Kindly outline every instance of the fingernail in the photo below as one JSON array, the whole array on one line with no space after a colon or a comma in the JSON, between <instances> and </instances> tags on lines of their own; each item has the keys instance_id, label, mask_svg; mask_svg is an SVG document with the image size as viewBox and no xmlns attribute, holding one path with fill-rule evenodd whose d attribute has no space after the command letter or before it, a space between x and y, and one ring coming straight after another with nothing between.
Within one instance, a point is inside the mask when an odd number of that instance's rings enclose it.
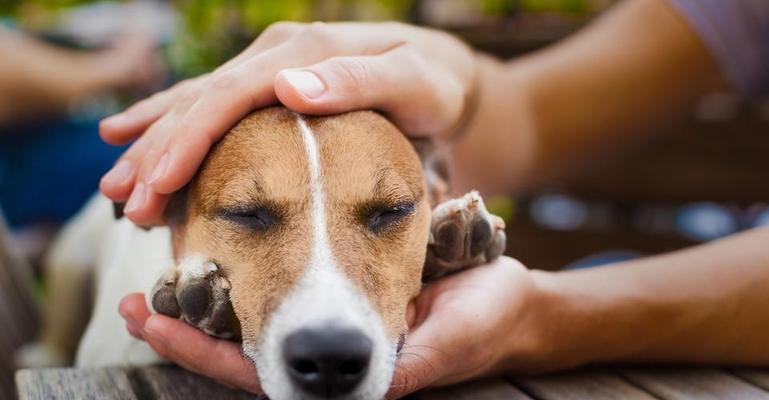
<instances>
[{"instance_id":1,"label":"fingernail","mask_svg":"<svg viewBox=\"0 0 769 400\"><path fill-rule=\"evenodd\" d=\"M111 184L119 184L124 182L131 178L134 173L135 169L133 163L129 160L124 159L119 161L102 179L103 182Z\"/></svg>"},{"instance_id":2,"label":"fingernail","mask_svg":"<svg viewBox=\"0 0 769 400\"><path fill-rule=\"evenodd\" d=\"M113 125L119 125L124 124L127 119L124 115L123 113L119 113L106 118L101 121L101 124L106 125L112 126Z\"/></svg>"},{"instance_id":3,"label":"fingernail","mask_svg":"<svg viewBox=\"0 0 769 400\"><path fill-rule=\"evenodd\" d=\"M124 213L129 213L141 208L145 200L146 195L145 184L142 182L138 182L135 186L124 208Z\"/></svg>"},{"instance_id":4,"label":"fingernail","mask_svg":"<svg viewBox=\"0 0 769 400\"><path fill-rule=\"evenodd\" d=\"M169 164L169 157L168 153L164 153L153 171L149 180L149 184L151 185L164 176Z\"/></svg>"},{"instance_id":5,"label":"fingernail","mask_svg":"<svg viewBox=\"0 0 769 400\"><path fill-rule=\"evenodd\" d=\"M325 91L325 86L315 73L305 70L284 70L282 73L288 83L305 96L311 99L316 98L323 94Z\"/></svg>"}]
</instances>

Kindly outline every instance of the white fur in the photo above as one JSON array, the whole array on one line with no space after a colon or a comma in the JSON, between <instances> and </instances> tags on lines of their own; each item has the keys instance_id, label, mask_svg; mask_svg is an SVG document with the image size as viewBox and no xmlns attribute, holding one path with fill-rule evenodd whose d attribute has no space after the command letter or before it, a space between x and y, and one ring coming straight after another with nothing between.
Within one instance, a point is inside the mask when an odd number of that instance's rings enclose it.
<instances>
[{"instance_id":1,"label":"white fur","mask_svg":"<svg viewBox=\"0 0 769 400\"><path fill-rule=\"evenodd\" d=\"M181 283L189 279L198 278L203 278L213 272L217 271L218 267L207 256L200 254L191 254L193 255L188 255L183 258L177 267L180 273L180 283Z\"/></svg>"},{"instance_id":2,"label":"white fur","mask_svg":"<svg viewBox=\"0 0 769 400\"><path fill-rule=\"evenodd\" d=\"M108 213L102 220L102 224L108 224L109 228L103 237L99 238L95 251L98 255L96 262L96 291L93 313L85 333L80 342L76 357L76 366L81 367L90 367L114 365L143 365L156 363L162 359L145 343L130 336L125 329L125 322L117 312L120 300L127 294L134 292L148 293L158 276L170 265L174 263L171 250L170 231L166 228L155 228L149 231L143 231L126 218L116 222ZM104 202L111 209L109 202L101 197L98 202Z\"/></svg>"},{"instance_id":3,"label":"white fur","mask_svg":"<svg viewBox=\"0 0 769 400\"><path fill-rule=\"evenodd\" d=\"M332 324L343 327L357 328L367 335L373 344L371 363L367 376L357 389L347 399L381 399L388 389L392 374L395 345L388 338L381 319L355 285L339 271L328 239L324 195L321 179L321 167L319 151L315 136L302 118L297 115L297 122L306 148L311 177L313 246L310 260L305 273L296 286L278 307L269 320L260 343L244 341L244 353L255 361L263 389L274 400L312 398L300 392L291 385L282 356L282 345L285 338L294 331L304 328L323 327Z\"/></svg>"}]
</instances>

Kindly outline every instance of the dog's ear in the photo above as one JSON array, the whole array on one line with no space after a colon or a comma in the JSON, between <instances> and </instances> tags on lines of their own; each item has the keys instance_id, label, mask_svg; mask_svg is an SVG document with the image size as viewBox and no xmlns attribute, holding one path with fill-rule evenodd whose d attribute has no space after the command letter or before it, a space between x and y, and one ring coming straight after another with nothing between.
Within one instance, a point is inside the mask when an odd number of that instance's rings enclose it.
<instances>
[{"instance_id":1,"label":"dog's ear","mask_svg":"<svg viewBox=\"0 0 769 400\"><path fill-rule=\"evenodd\" d=\"M124 211L125 203L123 202L114 202L112 203L113 207L113 211L114 217L117 220L121 219L124 215Z\"/></svg>"},{"instance_id":2,"label":"dog's ear","mask_svg":"<svg viewBox=\"0 0 769 400\"><path fill-rule=\"evenodd\" d=\"M188 202L189 184L178 191L172 194L171 198L166 206L163 216L163 224L169 227L172 231L176 231L186 223L188 207Z\"/></svg>"},{"instance_id":3,"label":"dog's ear","mask_svg":"<svg viewBox=\"0 0 769 400\"><path fill-rule=\"evenodd\" d=\"M423 169L428 192L430 205L434 207L443 202L451 198L451 172L450 153L448 147L432 139L423 139L413 138L409 140L419 156Z\"/></svg>"}]
</instances>

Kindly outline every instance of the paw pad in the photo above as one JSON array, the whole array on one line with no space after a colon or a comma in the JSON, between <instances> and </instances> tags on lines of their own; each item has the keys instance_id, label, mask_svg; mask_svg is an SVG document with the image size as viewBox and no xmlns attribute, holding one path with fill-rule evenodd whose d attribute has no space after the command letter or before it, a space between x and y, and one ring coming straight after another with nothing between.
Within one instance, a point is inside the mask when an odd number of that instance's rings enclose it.
<instances>
[{"instance_id":1,"label":"paw pad","mask_svg":"<svg viewBox=\"0 0 769 400\"><path fill-rule=\"evenodd\" d=\"M197 258L184 260L179 266L169 270L160 277L152 290L150 297L153 309L158 313L183 320L213 336L229 339L236 339L240 337L240 326L229 299L230 283L223 275L219 267L215 263Z\"/></svg>"},{"instance_id":2,"label":"paw pad","mask_svg":"<svg viewBox=\"0 0 769 400\"><path fill-rule=\"evenodd\" d=\"M424 273L425 279L434 279L462 269L492 261L501 255L505 248L506 241L504 220L488 212L482 198L475 190L461 197L444 202L435 207L432 217L430 239Z\"/></svg>"}]
</instances>

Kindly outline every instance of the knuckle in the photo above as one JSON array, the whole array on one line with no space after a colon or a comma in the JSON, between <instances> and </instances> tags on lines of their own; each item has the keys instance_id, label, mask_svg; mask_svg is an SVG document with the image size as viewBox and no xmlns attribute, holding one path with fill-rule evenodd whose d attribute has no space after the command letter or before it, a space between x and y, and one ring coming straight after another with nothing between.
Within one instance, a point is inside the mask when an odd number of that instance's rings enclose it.
<instances>
[{"instance_id":1,"label":"knuckle","mask_svg":"<svg viewBox=\"0 0 769 400\"><path fill-rule=\"evenodd\" d=\"M260 39L267 40L278 40L290 36L294 34L301 29L302 24L300 23L284 21L276 22L268 26L260 36Z\"/></svg>"},{"instance_id":2,"label":"knuckle","mask_svg":"<svg viewBox=\"0 0 769 400\"><path fill-rule=\"evenodd\" d=\"M183 88L179 93L177 99L177 103L182 104L190 104L196 100L200 95L202 91L201 85L197 83L191 84Z\"/></svg>"},{"instance_id":3,"label":"knuckle","mask_svg":"<svg viewBox=\"0 0 769 400\"><path fill-rule=\"evenodd\" d=\"M304 26L299 33L298 36L303 42L315 43L332 44L335 42L335 38L334 31L331 25L323 22L314 22Z\"/></svg>"},{"instance_id":4,"label":"knuckle","mask_svg":"<svg viewBox=\"0 0 769 400\"><path fill-rule=\"evenodd\" d=\"M364 93L372 79L373 72L370 66L362 60L358 58L347 58L345 59L338 59L334 60L336 72L341 81L345 82L345 86L349 92L356 94Z\"/></svg>"},{"instance_id":5,"label":"knuckle","mask_svg":"<svg viewBox=\"0 0 769 400\"><path fill-rule=\"evenodd\" d=\"M429 75L429 66L427 61L420 51L414 46L409 44L406 44L399 47L398 51L402 61L410 68L412 73L417 74L420 78L424 78Z\"/></svg>"},{"instance_id":6,"label":"knuckle","mask_svg":"<svg viewBox=\"0 0 769 400\"><path fill-rule=\"evenodd\" d=\"M233 88L237 83L237 77L232 73L228 71L223 71L225 72L220 72L213 75L210 80L210 84L212 89L221 89L228 90Z\"/></svg>"}]
</instances>

